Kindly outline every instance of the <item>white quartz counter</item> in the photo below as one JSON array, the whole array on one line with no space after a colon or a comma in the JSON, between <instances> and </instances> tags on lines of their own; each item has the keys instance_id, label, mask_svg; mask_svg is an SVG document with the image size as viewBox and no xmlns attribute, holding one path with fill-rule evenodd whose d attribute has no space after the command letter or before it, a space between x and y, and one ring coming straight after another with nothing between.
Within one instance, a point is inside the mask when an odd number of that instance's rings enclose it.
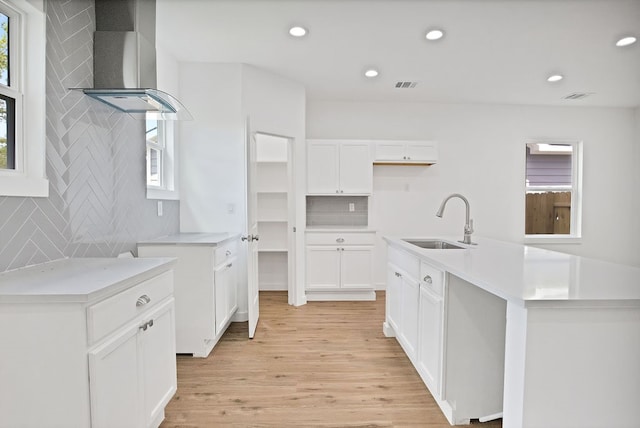
<instances>
[{"instance_id":1,"label":"white quartz counter","mask_svg":"<svg viewBox=\"0 0 640 428\"><path fill-rule=\"evenodd\" d=\"M371 229L366 226L334 226L307 226L305 230L307 232L338 232L336 233L345 232L368 233L372 233L377 231L375 229Z\"/></svg>"},{"instance_id":2,"label":"white quartz counter","mask_svg":"<svg viewBox=\"0 0 640 428\"><path fill-rule=\"evenodd\" d=\"M220 233L180 233L158 238L151 240L138 242L139 245L165 245L169 244L192 245L201 245L216 246L229 240L238 238L240 234Z\"/></svg>"},{"instance_id":3,"label":"white quartz counter","mask_svg":"<svg viewBox=\"0 0 640 428\"><path fill-rule=\"evenodd\" d=\"M175 259L169 258L67 258L0 273L0 303L43 302L88 302L105 298L144 280L167 270L174 264Z\"/></svg>"},{"instance_id":4,"label":"white quartz counter","mask_svg":"<svg viewBox=\"0 0 640 428\"><path fill-rule=\"evenodd\" d=\"M423 249L405 242L400 238L388 237L384 238L389 244L415 255L433 265L508 301L525 307L547 305L584 305L590 302L598 305L631 306L640 306L640 268L601 261L533 247L473 236L478 245L469 246L465 249L453 249L445 250ZM441 238L447 241L457 244L456 238ZM416 236L410 239L421 239Z\"/></svg>"}]
</instances>

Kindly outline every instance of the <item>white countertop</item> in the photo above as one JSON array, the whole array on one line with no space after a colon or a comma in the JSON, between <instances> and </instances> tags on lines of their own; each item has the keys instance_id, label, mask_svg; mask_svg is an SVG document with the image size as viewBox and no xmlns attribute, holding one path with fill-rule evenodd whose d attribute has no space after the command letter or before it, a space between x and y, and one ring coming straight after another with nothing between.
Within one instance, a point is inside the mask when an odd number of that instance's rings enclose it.
<instances>
[{"instance_id":1,"label":"white countertop","mask_svg":"<svg viewBox=\"0 0 640 428\"><path fill-rule=\"evenodd\" d=\"M345 232L368 233L373 233L377 231L375 229L371 229L367 226L338 226L334 225L332 226L307 226L304 232Z\"/></svg>"},{"instance_id":2,"label":"white countertop","mask_svg":"<svg viewBox=\"0 0 640 428\"><path fill-rule=\"evenodd\" d=\"M473 241L479 243L462 250L443 250L423 249L405 242L401 238L383 237L389 244L403 249L423 259L431 264L508 301L529 307L534 306L558 304L569 305L578 304L582 306L589 302L602 306L606 304L628 306L640 306L640 268L612 263L533 247L473 236ZM456 238L436 238L455 243ZM412 237L410 239L433 239L433 237L426 238Z\"/></svg>"},{"instance_id":3,"label":"white countertop","mask_svg":"<svg viewBox=\"0 0 640 428\"><path fill-rule=\"evenodd\" d=\"M162 245L171 244L194 245L201 245L216 246L228 240L237 238L240 234L220 233L180 233L158 238L151 240L138 242L138 245Z\"/></svg>"},{"instance_id":4,"label":"white countertop","mask_svg":"<svg viewBox=\"0 0 640 428\"><path fill-rule=\"evenodd\" d=\"M148 278L154 276L171 268L176 259L170 258L67 258L0 273L0 303L41 302L89 302L105 298Z\"/></svg>"}]
</instances>

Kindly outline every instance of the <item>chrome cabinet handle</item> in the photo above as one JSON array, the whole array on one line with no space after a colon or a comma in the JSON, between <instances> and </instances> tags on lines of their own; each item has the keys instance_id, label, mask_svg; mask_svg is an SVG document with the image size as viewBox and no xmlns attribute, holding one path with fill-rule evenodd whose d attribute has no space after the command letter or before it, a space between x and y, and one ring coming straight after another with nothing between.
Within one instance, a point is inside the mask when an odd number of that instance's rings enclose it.
<instances>
[{"instance_id":1,"label":"chrome cabinet handle","mask_svg":"<svg viewBox=\"0 0 640 428\"><path fill-rule=\"evenodd\" d=\"M147 295L143 295L139 297L136 302L136 307L140 307L150 303L151 300L149 296Z\"/></svg>"},{"instance_id":2,"label":"chrome cabinet handle","mask_svg":"<svg viewBox=\"0 0 640 428\"><path fill-rule=\"evenodd\" d=\"M432 284L433 282L431 276L427 275L428 276L425 276L423 280L424 280L424 282L428 284Z\"/></svg>"},{"instance_id":3,"label":"chrome cabinet handle","mask_svg":"<svg viewBox=\"0 0 640 428\"><path fill-rule=\"evenodd\" d=\"M395 276L398 277L402 277L402 276L399 272L395 272Z\"/></svg>"},{"instance_id":4,"label":"chrome cabinet handle","mask_svg":"<svg viewBox=\"0 0 640 428\"><path fill-rule=\"evenodd\" d=\"M147 329L148 328L153 326L154 324L153 320L151 320L147 322L140 326L139 325L139 330L141 330L146 331Z\"/></svg>"},{"instance_id":5,"label":"chrome cabinet handle","mask_svg":"<svg viewBox=\"0 0 640 428\"><path fill-rule=\"evenodd\" d=\"M226 265L226 269L227 268L233 267L231 266L234 264L230 263Z\"/></svg>"},{"instance_id":6,"label":"chrome cabinet handle","mask_svg":"<svg viewBox=\"0 0 640 428\"><path fill-rule=\"evenodd\" d=\"M227 250L225 253L226 256L230 256L232 254L230 250Z\"/></svg>"},{"instance_id":7,"label":"chrome cabinet handle","mask_svg":"<svg viewBox=\"0 0 640 428\"><path fill-rule=\"evenodd\" d=\"M338 238L337 237L336 242L341 243L345 242L344 238Z\"/></svg>"}]
</instances>

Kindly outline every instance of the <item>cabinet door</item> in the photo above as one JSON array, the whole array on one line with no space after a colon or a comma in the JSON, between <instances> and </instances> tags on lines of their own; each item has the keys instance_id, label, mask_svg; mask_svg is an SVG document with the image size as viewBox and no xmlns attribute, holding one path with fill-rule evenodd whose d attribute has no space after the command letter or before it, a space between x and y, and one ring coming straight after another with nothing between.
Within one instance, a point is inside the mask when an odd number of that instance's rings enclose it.
<instances>
[{"instance_id":1,"label":"cabinet door","mask_svg":"<svg viewBox=\"0 0 640 428\"><path fill-rule=\"evenodd\" d=\"M338 151L339 145L336 143L309 143L307 150L307 193L312 194L335 194L339 192L338 179Z\"/></svg>"},{"instance_id":2,"label":"cabinet door","mask_svg":"<svg viewBox=\"0 0 640 428\"><path fill-rule=\"evenodd\" d=\"M306 251L306 289L337 289L340 285L340 254L339 247L329 246L307 246Z\"/></svg>"},{"instance_id":3,"label":"cabinet door","mask_svg":"<svg viewBox=\"0 0 640 428\"><path fill-rule=\"evenodd\" d=\"M440 398L441 361L442 347L442 334L443 302L442 297L436 295L430 291L423 285L420 290L420 317L419 321L420 331L420 335L418 359L418 369L421 373L423 378L436 398Z\"/></svg>"},{"instance_id":4,"label":"cabinet door","mask_svg":"<svg viewBox=\"0 0 640 428\"><path fill-rule=\"evenodd\" d=\"M372 162L370 154L370 143L343 143L340 145L339 162L339 186L340 194L372 194Z\"/></svg>"},{"instance_id":5,"label":"cabinet door","mask_svg":"<svg viewBox=\"0 0 640 428\"><path fill-rule=\"evenodd\" d=\"M348 246L346 247L341 247L341 274L340 276L342 288L373 289L372 276L372 263L373 251L372 247L366 246Z\"/></svg>"},{"instance_id":6,"label":"cabinet door","mask_svg":"<svg viewBox=\"0 0 640 428\"><path fill-rule=\"evenodd\" d=\"M377 143L376 146L375 160L382 161L400 161L404 160L406 156L405 152L405 148L404 144L395 142L386 142L382 143Z\"/></svg>"},{"instance_id":7,"label":"cabinet door","mask_svg":"<svg viewBox=\"0 0 640 428\"><path fill-rule=\"evenodd\" d=\"M386 317L387 321L394 331L397 337L399 336L401 327L402 301L401 302L402 280L400 272L394 265L388 263L387 268L386 301L386 308L387 312Z\"/></svg>"},{"instance_id":8,"label":"cabinet door","mask_svg":"<svg viewBox=\"0 0 640 428\"><path fill-rule=\"evenodd\" d=\"M164 303L144 318L148 326L146 330L140 330L140 337L143 379L144 415L144 426L148 426L163 414L164 409L177 389L175 343L174 298Z\"/></svg>"},{"instance_id":9,"label":"cabinet door","mask_svg":"<svg viewBox=\"0 0 640 428\"><path fill-rule=\"evenodd\" d=\"M433 161L437 160L437 150L435 144L426 142L417 142L413 143L407 143L405 152L407 160L414 161Z\"/></svg>"},{"instance_id":10,"label":"cabinet door","mask_svg":"<svg viewBox=\"0 0 640 428\"><path fill-rule=\"evenodd\" d=\"M418 339L419 300L419 283L406 275L402 275L402 295L401 299L402 305L402 312L401 331L398 337L409 359L414 363L416 362Z\"/></svg>"},{"instance_id":11,"label":"cabinet door","mask_svg":"<svg viewBox=\"0 0 640 428\"><path fill-rule=\"evenodd\" d=\"M229 288L231 268L228 264L220 266L215 270L214 287L215 313L215 325L216 335L219 335L223 329L229 317Z\"/></svg>"},{"instance_id":12,"label":"cabinet door","mask_svg":"<svg viewBox=\"0 0 640 428\"><path fill-rule=\"evenodd\" d=\"M89 352L89 366L92 428L133 427L144 427L141 390L142 381L138 366L139 362L138 325L127 327L116 336Z\"/></svg>"},{"instance_id":13,"label":"cabinet door","mask_svg":"<svg viewBox=\"0 0 640 428\"><path fill-rule=\"evenodd\" d=\"M228 308L227 313L231 316L234 314L238 307L237 298L237 265L235 257L234 259L228 261L228 279L227 284L228 288L227 293Z\"/></svg>"}]
</instances>

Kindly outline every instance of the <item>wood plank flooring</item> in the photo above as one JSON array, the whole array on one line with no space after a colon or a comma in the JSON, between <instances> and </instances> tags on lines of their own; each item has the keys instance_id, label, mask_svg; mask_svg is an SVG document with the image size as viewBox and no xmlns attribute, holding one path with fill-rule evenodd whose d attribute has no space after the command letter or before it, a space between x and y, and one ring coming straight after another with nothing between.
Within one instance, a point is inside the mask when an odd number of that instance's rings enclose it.
<instances>
[{"instance_id":1,"label":"wood plank flooring","mask_svg":"<svg viewBox=\"0 0 640 428\"><path fill-rule=\"evenodd\" d=\"M260 319L254 340L247 339L247 323L233 323L206 360L178 355L178 391L165 410L166 417L161 427L415 427L445 428L450 426L396 340L382 335L384 315L384 293L379 292L376 302L313 302L298 308L288 305L286 292L260 292ZM484 428L502 427L500 420L477 425Z\"/></svg>"}]
</instances>

